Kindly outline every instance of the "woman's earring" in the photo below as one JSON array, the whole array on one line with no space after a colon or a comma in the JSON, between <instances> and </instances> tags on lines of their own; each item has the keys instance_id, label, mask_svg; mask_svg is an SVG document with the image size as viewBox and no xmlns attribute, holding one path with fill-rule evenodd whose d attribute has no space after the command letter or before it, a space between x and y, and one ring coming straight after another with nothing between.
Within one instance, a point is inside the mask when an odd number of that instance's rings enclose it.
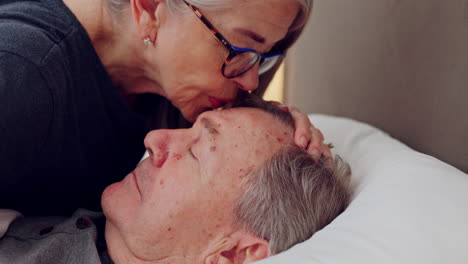
<instances>
[{"instance_id":1,"label":"woman's earring","mask_svg":"<svg viewBox=\"0 0 468 264\"><path fill-rule=\"evenodd\" d=\"M145 45L148 46L153 45L153 43L149 37L147 37L143 40Z\"/></svg>"}]
</instances>

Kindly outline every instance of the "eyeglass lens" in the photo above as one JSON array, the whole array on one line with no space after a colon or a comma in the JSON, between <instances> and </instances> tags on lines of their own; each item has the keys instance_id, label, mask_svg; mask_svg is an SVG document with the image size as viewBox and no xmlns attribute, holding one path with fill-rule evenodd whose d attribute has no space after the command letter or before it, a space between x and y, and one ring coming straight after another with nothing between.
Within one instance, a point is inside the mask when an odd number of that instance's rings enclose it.
<instances>
[{"instance_id":1,"label":"eyeglass lens","mask_svg":"<svg viewBox=\"0 0 468 264\"><path fill-rule=\"evenodd\" d=\"M262 74L269 70L276 62L278 58L277 56L268 58L261 58L257 53L251 52L245 52L235 55L230 61L226 62L223 68L223 74L228 78L233 78L243 74L249 70L260 60L259 74Z\"/></svg>"}]
</instances>

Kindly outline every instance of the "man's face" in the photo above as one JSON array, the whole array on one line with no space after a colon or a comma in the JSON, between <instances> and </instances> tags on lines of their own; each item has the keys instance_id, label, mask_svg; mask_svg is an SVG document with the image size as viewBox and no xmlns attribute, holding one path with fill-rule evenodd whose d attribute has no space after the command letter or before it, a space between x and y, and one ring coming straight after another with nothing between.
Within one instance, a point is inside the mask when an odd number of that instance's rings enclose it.
<instances>
[{"instance_id":1,"label":"man's face","mask_svg":"<svg viewBox=\"0 0 468 264\"><path fill-rule=\"evenodd\" d=\"M103 193L102 203L109 225L119 232L128 247L140 258L150 260L191 253L196 254L204 254L208 245L217 243L234 231L233 218L233 202L242 192L241 182L244 176L270 157L292 139L293 130L275 119L272 115L261 110L250 108L239 108L231 110L212 111L201 114L191 129L169 130L156 130L147 135L145 143L150 156L140 163L136 169L120 182L110 185Z\"/></svg>"}]
</instances>

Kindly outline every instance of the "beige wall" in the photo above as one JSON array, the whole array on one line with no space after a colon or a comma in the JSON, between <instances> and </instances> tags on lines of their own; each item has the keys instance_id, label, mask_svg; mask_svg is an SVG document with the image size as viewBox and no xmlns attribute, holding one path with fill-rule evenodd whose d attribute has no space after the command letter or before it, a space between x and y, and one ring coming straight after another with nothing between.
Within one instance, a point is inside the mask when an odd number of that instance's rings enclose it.
<instances>
[{"instance_id":1,"label":"beige wall","mask_svg":"<svg viewBox=\"0 0 468 264\"><path fill-rule=\"evenodd\" d=\"M275 101L283 103L284 101L284 86L285 82L284 78L285 72L285 67L283 62L280 67L279 67L270 83L267 88L263 97L265 100L270 101Z\"/></svg>"},{"instance_id":2,"label":"beige wall","mask_svg":"<svg viewBox=\"0 0 468 264\"><path fill-rule=\"evenodd\" d=\"M286 86L285 99L287 103L297 105L305 112L317 112L350 117L370 123L390 133L416 149L432 155L468 171L468 0L316 0L312 18L300 40L288 55L286 71Z\"/></svg>"}]
</instances>

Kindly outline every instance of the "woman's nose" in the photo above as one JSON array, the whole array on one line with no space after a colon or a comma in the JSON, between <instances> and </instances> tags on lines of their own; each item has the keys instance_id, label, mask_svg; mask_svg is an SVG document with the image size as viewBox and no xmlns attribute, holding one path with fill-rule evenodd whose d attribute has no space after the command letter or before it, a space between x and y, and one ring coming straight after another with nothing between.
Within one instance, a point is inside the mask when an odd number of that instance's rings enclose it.
<instances>
[{"instance_id":1,"label":"woman's nose","mask_svg":"<svg viewBox=\"0 0 468 264\"><path fill-rule=\"evenodd\" d=\"M257 63L256 65L249 70L243 74L239 76L232 79L233 80L237 83L240 89L247 91L252 91L256 89L258 85L259 81L259 64Z\"/></svg>"},{"instance_id":2,"label":"woman's nose","mask_svg":"<svg viewBox=\"0 0 468 264\"><path fill-rule=\"evenodd\" d=\"M170 136L168 130L155 130L149 133L148 133L144 140L144 144L148 152L150 161L157 167L161 168L167 159L169 155L169 144Z\"/></svg>"}]
</instances>

